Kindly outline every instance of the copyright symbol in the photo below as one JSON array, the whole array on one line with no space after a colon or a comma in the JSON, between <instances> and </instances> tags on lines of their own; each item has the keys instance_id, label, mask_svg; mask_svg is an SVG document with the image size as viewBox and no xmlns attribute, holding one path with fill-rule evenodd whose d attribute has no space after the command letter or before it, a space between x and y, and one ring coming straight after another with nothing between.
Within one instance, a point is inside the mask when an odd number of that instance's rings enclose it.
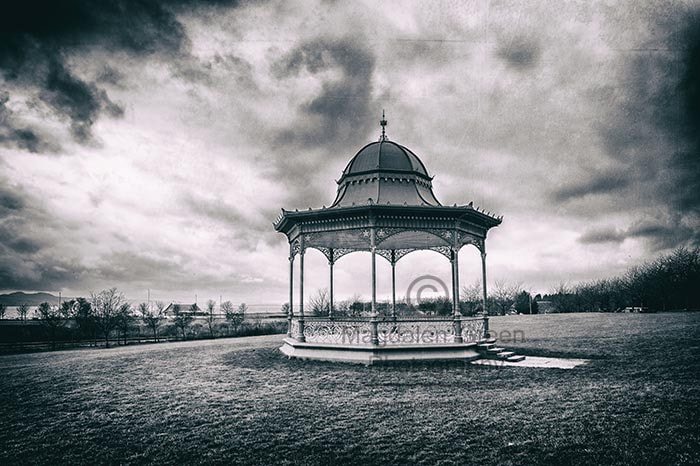
<instances>
[{"instance_id":1,"label":"copyright symbol","mask_svg":"<svg viewBox=\"0 0 700 466\"><path fill-rule=\"evenodd\" d=\"M417 304L421 304L423 300L422 296L424 292L428 291L432 293L436 293L443 292L445 298L449 299L448 289L445 283L438 277L429 274L427 275L423 275L413 280L409 285L406 294L406 302L409 306L412 304L415 288L415 300Z\"/></svg>"}]
</instances>

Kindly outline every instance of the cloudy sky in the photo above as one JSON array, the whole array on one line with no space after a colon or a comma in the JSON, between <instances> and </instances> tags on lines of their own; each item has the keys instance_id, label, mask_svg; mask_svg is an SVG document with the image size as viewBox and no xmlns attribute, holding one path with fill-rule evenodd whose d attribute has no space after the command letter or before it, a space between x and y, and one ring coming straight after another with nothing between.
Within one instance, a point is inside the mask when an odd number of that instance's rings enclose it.
<instances>
[{"instance_id":1,"label":"cloudy sky","mask_svg":"<svg viewBox=\"0 0 700 466\"><path fill-rule=\"evenodd\" d=\"M435 194L445 204L473 202L505 218L488 238L489 280L519 282L535 291L549 291L560 281L574 282L613 275L681 245L696 245L700 239L700 4L689 2L590 1L300 2L265 2L122 0L111 2L28 0L3 11L0 28L0 290L59 291L72 296L115 285L134 298L145 297L148 287L155 298L183 300L213 297L258 303L282 303L287 296L288 246L271 224L281 209L331 204L342 168L361 146L378 138L381 110L386 108L389 138L414 150L433 174ZM362 253L342 259L336 267L338 295L369 294L369 255ZM433 273L448 279L449 263L437 253L421 252L402 259L397 268L399 291L417 274ZM321 254L312 250L307 256L308 291L326 286L327 265ZM467 285L479 279L479 257L473 248L461 251L461 281ZM380 262L379 294L389 293L389 266Z\"/></svg>"}]
</instances>

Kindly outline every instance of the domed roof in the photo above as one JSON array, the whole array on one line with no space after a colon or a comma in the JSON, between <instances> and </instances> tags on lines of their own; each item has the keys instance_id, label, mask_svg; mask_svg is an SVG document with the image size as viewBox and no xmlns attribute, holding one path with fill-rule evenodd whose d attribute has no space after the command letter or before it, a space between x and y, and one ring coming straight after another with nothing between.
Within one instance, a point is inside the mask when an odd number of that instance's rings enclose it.
<instances>
[{"instance_id":1,"label":"domed roof","mask_svg":"<svg viewBox=\"0 0 700 466\"><path fill-rule=\"evenodd\" d=\"M409 149L401 145L383 138L379 141L368 144L361 149L350 161L343 172L343 177L377 171L402 172L418 174L428 178L429 176L424 165L418 157Z\"/></svg>"},{"instance_id":2,"label":"domed roof","mask_svg":"<svg viewBox=\"0 0 700 466\"><path fill-rule=\"evenodd\" d=\"M371 204L382 205L437 206L441 205L432 192L432 179L421 160L409 149L388 139L385 133L386 119L381 120L382 132L380 139L363 147L348 163L339 181L336 198L331 207L347 207Z\"/></svg>"}]
</instances>

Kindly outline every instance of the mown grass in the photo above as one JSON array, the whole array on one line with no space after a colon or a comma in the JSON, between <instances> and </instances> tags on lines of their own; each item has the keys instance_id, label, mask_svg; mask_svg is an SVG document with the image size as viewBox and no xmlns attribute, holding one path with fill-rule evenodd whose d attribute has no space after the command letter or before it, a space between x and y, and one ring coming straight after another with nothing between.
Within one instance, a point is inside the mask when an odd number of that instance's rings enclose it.
<instances>
[{"instance_id":1,"label":"mown grass","mask_svg":"<svg viewBox=\"0 0 700 466\"><path fill-rule=\"evenodd\" d=\"M496 317L491 319L491 328L503 336L503 330L523 330L525 340L506 344L526 354L591 358L590 364L569 370L443 364L366 367L285 359L277 350L281 336L272 336L161 344L100 350L81 350L0 357L0 464L137 464L141 463L278 464L687 464L700 463L700 314L613 315L601 314Z\"/></svg>"}]
</instances>

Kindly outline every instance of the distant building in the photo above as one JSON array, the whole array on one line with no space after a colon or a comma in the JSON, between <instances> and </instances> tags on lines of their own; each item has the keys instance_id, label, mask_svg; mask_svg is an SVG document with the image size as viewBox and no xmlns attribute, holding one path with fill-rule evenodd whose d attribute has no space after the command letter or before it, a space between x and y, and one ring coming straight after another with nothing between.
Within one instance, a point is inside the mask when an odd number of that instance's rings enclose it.
<instances>
[{"instance_id":1,"label":"distant building","mask_svg":"<svg viewBox=\"0 0 700 466\"><path fill-rule=\"evenodd\" d=\"M540 314L544 314L555 313L556 311L555 307L552 302L553 301L545 300L537 300L537 306L539 315Z\"/></svg>"},{"instance_id":2,"label":"distant building","mask_svg":"<svg viewBox=\"0 0 700 466\"><path fill-rule=\"evenodd\" d=\"M163 313L166 318L170 318L174 317L177 312L184 314L189 314L195 317L203 317L207 315L207 313L200 309L196 303L192 304L187 304L171 303L164 309Z\"/></svg>"},{"instance_id":3,"label":"distant building","mask_svg":"<svg viewBox=\"0 0 700 466\"><path fill-rule=\"evenodd\" d=\"M631 306L630 307L626 307L621 310L620 312L627 313L645 313L649 312L649 308L645 307Z\"/></svg>"}]
</instances>

